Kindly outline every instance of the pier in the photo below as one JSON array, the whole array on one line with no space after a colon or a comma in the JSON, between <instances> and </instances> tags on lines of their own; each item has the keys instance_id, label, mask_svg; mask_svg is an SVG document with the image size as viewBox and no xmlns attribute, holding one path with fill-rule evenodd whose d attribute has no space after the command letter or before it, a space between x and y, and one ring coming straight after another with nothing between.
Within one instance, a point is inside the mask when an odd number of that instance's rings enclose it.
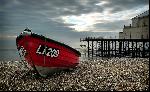
<instances>
[{"instance_id":1,"label":"pier","mask_svg":"<svg viewBox=\"0 0 150 92\"><path fill-rule=\"evenodd\" d=\"M126 57L137 58L135 57L144 58L148 58L149 56L150 51L149 44L149 39L103 39L91 37L87 37L79 40L81 41L79 42L83 42L86 44L84 45L79 45L83 48L86 48L87 50L87 55L89 58L98 57Z\"/></svg>"}]
</instances>

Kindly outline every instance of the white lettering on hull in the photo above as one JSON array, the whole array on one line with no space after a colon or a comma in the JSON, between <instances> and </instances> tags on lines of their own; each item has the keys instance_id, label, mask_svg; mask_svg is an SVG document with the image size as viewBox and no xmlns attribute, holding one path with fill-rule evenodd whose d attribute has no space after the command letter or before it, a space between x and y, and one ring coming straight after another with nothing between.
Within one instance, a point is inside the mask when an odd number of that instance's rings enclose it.
<instances>
[{"instance_id":1,"label":"white lettering on hull","mask_svg":"<svg viewBox=\"0 0 150 92\"><path fill-rule=\"evenodd\" d=\"M25 56L27 54L26 51L22 45L19 49L19 52L21 56Z\"/></svg>"},{"instance_id":2,"label":"white lettering on hull","mask_svg":"<svg viewBox=\"0 0 150 92\"><path fill-rule=\"evenodd\" d=\"M38 49L37 49L36 53L41 55L45 55L49 57L58 57L59 55L59 50L54 48L49 47L44 45L39 45Z\"/></svg>"}]
</instances>

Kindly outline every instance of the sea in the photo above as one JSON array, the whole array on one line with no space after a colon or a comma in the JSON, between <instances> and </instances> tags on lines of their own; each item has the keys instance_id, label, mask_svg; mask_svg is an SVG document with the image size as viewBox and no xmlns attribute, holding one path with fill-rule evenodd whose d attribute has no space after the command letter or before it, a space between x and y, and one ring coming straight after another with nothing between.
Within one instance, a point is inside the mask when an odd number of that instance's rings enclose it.
<instances>
[{"instance_id":1,"label":"sea","mask_svg":"<svg viewBox=\"0 0 150 92\"><path fill-rule=\"evenodd\" d=\"M21 60L19 56L18 50L16 49L0 49L0 61L17 61Z\"/></svg>"},{"instance_id":2,"label":"sea","mask_svg":"<svg viewBox=\"0 0 150 92\"><path fill-rule=\"evenodd\" d=\"M20 61L21 60L21 56L20 58L19 53L17 49L0 49L0 62L3 61ZM86 58L86 56L85 55L81 55L84 57L80 57L80 60L82 60Z\"/></svg>"}]
</instances>

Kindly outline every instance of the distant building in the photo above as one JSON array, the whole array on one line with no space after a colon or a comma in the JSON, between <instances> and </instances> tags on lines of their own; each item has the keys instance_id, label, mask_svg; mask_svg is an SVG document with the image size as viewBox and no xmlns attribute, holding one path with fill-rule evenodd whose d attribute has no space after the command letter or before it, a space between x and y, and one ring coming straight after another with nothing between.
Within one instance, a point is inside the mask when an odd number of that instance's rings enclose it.
<instances>
[{"instance_id":1,"label":"distant building","mask_svg":"<svg viewBox=\"0 0 150 92\"><path fill-rule=\"evenodd\" d=\"M132 25L130 24L129 26L125 26L124 24L123 32L119 32L119 39L149 39L149 10L131 19L132 21Z\"/></svg>"}]
</instances>

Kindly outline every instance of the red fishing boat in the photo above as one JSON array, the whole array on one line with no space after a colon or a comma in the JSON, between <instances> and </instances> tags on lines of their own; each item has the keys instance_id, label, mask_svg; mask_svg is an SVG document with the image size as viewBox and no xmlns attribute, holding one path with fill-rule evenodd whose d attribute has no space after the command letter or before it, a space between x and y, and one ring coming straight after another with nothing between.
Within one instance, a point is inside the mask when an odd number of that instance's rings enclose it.
<instances>
[{"instance_id":1,"label":"red fishing boat","mask_svg":"<svg viewBox=\"0 0 150 92\"><path fill-rule=\"evenodd\" d=\"M36 34L32 32L28 29L25 29L18 37L17 35L16 42L17 48L21 56L24 57L25 61L27 61L29 65L31 65L37 72L39 74L44 77L57 71L60 70L74 68L78 65L79 62L80 52L73 48L69 46L59 42L46 37L41 35Z\"/></svg>"}]
</instances>

